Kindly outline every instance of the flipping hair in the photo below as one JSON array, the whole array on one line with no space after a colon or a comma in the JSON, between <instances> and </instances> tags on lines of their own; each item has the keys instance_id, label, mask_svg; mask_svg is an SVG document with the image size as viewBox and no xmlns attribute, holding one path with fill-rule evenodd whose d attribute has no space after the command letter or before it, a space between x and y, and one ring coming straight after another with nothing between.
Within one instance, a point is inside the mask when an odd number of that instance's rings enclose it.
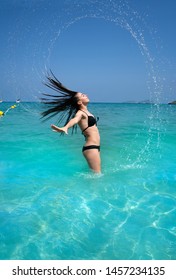
<instances>
[{"instance_id":1,"label":"flipping hair","mask_svg":"<svg viewBox=\"0 0 176 280\"><path fill-rule=\"evenodd\" d=\"M47 109L41 113L42 117L46 120L51 118L58 114L59 114L58 124L65 120L64 126L68 123L70 119L74 117L76 113L79 109L77 102L78 101L76 95L79 92L73 91L67 88L56 78L52 72L51 71L51 75L46 76L48 82L44 83L44 84L51 89L57 92L58 94L59 95L54 95L45 93L42 95L47 96L42 98L41 97L41 102L46 105L47 105ZM72 133L76 127L77 129L76 125L72 127Z\"/></svg>"}]
</instances>

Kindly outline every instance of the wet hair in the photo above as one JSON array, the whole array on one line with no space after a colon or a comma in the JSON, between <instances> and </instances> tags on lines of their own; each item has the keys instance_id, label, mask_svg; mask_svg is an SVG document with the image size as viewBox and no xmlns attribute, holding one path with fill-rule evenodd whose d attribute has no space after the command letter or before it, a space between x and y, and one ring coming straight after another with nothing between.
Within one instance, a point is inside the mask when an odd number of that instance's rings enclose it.
<instances>
[{"instance_id":1,"label":"wet hair","mask_svg":"<svg viewBox=\"0 0 176 280\"><path fill-rule=\"evenodd\" d=\"M75 95L79 92L73 91L67 88L56 78L52 72L49 73L52 73L46 76L47 81L44 84L51 89L57 92L59 94L57 95L56 95L45 93L42 94L47 97L45 97L41 98L41 102L47 106L47 109L41 113L42 117L42 118L46 120L51 118L58 114L59 114L59 117L57 123L58 125L64 121L63 127L64 126L69 122L69 120L73 118L78 110L79 110L78 99ZM72 133L77 127L76 124L72 129Z\"/></svg>"}]
</instances>

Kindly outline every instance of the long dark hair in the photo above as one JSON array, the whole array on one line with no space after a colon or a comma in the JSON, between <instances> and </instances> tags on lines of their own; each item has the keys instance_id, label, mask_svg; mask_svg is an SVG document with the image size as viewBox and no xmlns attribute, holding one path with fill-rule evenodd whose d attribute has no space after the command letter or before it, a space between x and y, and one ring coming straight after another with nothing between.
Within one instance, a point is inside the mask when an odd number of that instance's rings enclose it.
<instances>
[{"instance_id":1,"label":"long dark hair","mask_svg":"<svg viewBox=\"0 0 176 280\"><path fill-rule=\"evenodd\" d=\"M77 99L76 95L78 92L77 91L73 91L65 87L54 75L50 70L51 75L49 73L46 77L47 81L44 84L48 87L60 94L56 95L44 93L42 94L47 97L45 97L41 98L41 102L46 105L47 105L47 109L41 113L42 117L42 118L49 119L53 117L58 114L59 114L59 118L57 122L57 124L59 124L63 121L65 120L65 123L62 125L64 126L68 123L70 119L74 117L76 113L79 109L79 107L77 103L78 99ZM72 131L72 133L76 127L77 129L77 126L73 126Z\"/></svg>"}]
</instances>

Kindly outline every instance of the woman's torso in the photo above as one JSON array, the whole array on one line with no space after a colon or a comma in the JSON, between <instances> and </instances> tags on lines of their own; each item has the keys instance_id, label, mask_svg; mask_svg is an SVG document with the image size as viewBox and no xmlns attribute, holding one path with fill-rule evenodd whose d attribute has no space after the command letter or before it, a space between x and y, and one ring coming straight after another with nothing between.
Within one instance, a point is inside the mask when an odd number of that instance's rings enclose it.
<instances>
[{"instance_id":1,"label":"woman's torso","mask_svg":"<svg viewBox=\"0 0 176 280\"><path fill-rule=\"evenodd\" d=\"M87 111L87 112L80 110L83 112L83 116L80 121L79 124L79 126L82 131L86 141L86 145L100 145L100 137L96 122L97 122L94 116Z\"/></svg>"}]
</instances>

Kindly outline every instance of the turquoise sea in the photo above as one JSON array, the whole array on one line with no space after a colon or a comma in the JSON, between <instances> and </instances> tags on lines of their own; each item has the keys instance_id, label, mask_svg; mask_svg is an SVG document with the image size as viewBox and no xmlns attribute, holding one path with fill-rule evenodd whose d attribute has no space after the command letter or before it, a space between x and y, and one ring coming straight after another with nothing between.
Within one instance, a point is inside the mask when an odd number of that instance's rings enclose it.
<instances>
[{"instance_id":1,"label":"turquoise sea","mask_svg":"<svg viewBox=\"0 0 176 280\"><path fill-rule=\"evenodd\" d=\"M75 135L61 136L50 129L50 123L56 123L56 119L48 121L43 123L40 118L41 107L40 103L21 103L15 108L10 110L0 121L0 259L23 260L35 259L44 260L67 260L90 260L121 260L146 260L150 259L167 260L176 260L176 111L176 106L171 105L131 104L119 104L91 103L89 109L94 115L99 116L98 124L101 136L102 175L98 176L93 174L89 170L81 152L84 143L84 139L79 130ZM0 103L0 110L7 110L13 103Z\"/></svg>"}]
</instances>

